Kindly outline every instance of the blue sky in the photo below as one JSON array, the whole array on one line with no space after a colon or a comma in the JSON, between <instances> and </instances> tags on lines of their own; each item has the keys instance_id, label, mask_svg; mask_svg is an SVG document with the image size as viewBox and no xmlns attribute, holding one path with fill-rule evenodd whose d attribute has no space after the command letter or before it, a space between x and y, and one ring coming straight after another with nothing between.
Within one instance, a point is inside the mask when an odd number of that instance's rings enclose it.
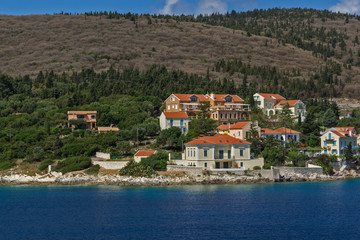
<instances>
[{"instance_id":1,"label":"blue sky","mask_svg":"<svg viewBox=\"0 0 360 240\"><path fill-rule=\"evenodd\" d=\"M67 12L77 12L81 13L91 11L111 10L121 12L148 13L179 14L206 14L214 12L224 12L233 10L240 11L251 10L255 8L264 9L276 7L284 8L299 7L305 8L326 9L333 11L356 13L360 13L360 0L131 0L133 1L125 0L0 0L0 14L15 15L57 13L62 11Z\"/></svg>"}]
</instances>

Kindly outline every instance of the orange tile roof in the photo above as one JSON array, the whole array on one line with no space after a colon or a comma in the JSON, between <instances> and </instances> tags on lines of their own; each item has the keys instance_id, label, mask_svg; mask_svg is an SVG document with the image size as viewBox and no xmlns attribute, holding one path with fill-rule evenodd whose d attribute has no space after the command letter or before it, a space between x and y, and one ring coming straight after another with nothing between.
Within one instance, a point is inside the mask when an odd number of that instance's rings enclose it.
<instances>
[{"instance_id":1,"label":"orange tile roof","mask_svg":"<svg viewBox=\"0 0 360 240\"><path fill-rule=\"evenodd\" d=\"M194 96L198 97L200 102L204 101L208 101L208 100L204 95L200 94L172 94L176 97L181 101L190 101L190 97L196 95Z\"/></svg>"},{"instance_id":2,"label":"orange tile roof","mask_svg":"<svg viewBox=\"0 0 360 240\"><path fill-rule=\"evenodd\" d=\"M98 127L98 131L102 132L113 131L119 131L119 128L115 127Z\"/></svg>"},{"instance_id":3,"label":"orange tile roof","mask_svg":"<svg viewBox=\"0 0 360 240\"><path fill-rule=\"evenodd\" d=\"M337 131L330 131L340 137L344 137L346 136L341 133Z\"/></svg>"},{"instance_id":4,"label":"orange tile roof","mask_svg":"<svg viewBox=\"0 0 360 240\"><path fill-rule=\"evenodd\" d=\"M140 150L134 155L137 156L150 156L156 153L158 151L150 150Z\"/></svg>"},{"instance_id":5,"label":"orange tile roof","mask_svg":"<svg viewBox=\"0 0 360 240\"><path fill-rule=\"evenodd\" d=\"M261 134L284 134L285 132L291 134L289 133L294 134L300 134L300 132L287 128L283 127L279 128L274 130L266 128L262 128L261 130Z\"/></svg>"},{"instance_id":6,"label":"orange tile roof","mask_svg":"<svg viewBox=\"0 0 360 240\"><path fill-rule=\"evenodd\" d=\"M197 138L185 144L186 145L194 145L221 144L250 144L249 142L239 139L233 137L228 135L216 135L212 136L206 136Z\"/></svg>"},{"instance_id":7,"label":"orange tile roof","mask_svg":"<svg viewBox=\"0 0 360 240\"><path fill-rule=\"evenodd\" d=\"M247 122L240 122L233 124L232 123L229 127L228 123L227 125L221 125L216 129L223 130L228 130L229 128L232 129L241 129L252 122L249 121Z\"/></svg>"},{"instance_id":8,"label":"orange tile roof","mask_svg":"<svg viewBox=\"0 0 360 240\"><path fill-rule=\"evenodd\" d=\"M163 112L163 114L164 114L166 118L188 118L188 116L186 112Z\"/></svg>"},{"instance_id":9,"label":"orange tile roof","mask_svg":"<svg viewBox=\"0 0 360 240\"><path fill-rule=\"evenodd\" d=\"M69 111L66 113L71 114L95 114L98 112L96 111Z\"/></svg>"},{"instance_id":10,"label":"orange tile roof","mask_svg":"<svg viewBox=\"0 0 360 240\"><path fill-rule=\"evenodd\" d=\"M350 135L350 131L351 133L354 129L356 131L355 127L332 127L334 128L330 128L326 130L326 131L330 130L336 134L335 131L336 132L340 133L338 134L337 135L341 137L358 137L356 136L358 135L354 134L351 136ZM336 130L331 130L331 129L335 129ZM341 134L341 136L339 135L339 134ZM349 136L346 136L347 135Z\"/></svg>"},{"instance_id":11,"label":"orange tile roof","mask_svg":"<svg viewBox=\"0 0 360 240\"><path fill-rule=\"evenodd\" d=\"M234 102L244 102L244 100L240 98L240 97L236 95L224 94L214 94L214 100L217 101L225 101L225 99L227 96L231 96L233 98ZM211 94L206 95L209 97L211 97Z\"/></svg>"},{"instance_id":12,"label":"orange tile roof","mask_svg":"<svg viewBox=\"0 0 360 240\"><path fill-rule=\"evenodd\" d=\"M258 94L265 98L272 98L272 97L276 99L280 100L284 99L285 101L285 98L278 94L260 93L256 93Z\"/></svg>"},{"instance_id":13,"label":"orange tile roof","mask_svg":"<svg viewBox=\"0 0 360 240\"><path fill-rule=\"evenodd\" d=\"M282 100L275 105L276 106L280 105L284 105L288 104L289 106L293 106L298 102L301 100Z\"/></svg>"}]
</instances>

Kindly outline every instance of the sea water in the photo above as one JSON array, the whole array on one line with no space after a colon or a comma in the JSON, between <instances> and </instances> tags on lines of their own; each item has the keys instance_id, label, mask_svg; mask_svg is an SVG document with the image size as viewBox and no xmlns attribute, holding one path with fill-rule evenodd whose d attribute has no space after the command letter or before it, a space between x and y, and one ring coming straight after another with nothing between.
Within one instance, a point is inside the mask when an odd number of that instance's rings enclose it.
<instances>
[{"instance_id":1,"label":"sea water","mask_svg":"<svg viewBox=\"0 0 360 240\"><path fill-rule=\"evenodd\" d=\"M303 183L245 184L233 185L210 185L150 187L98 186L0 186L0 239L32 239L36 240L47 239L360 239L360 180Z\"/></svg>"}]
</instances>

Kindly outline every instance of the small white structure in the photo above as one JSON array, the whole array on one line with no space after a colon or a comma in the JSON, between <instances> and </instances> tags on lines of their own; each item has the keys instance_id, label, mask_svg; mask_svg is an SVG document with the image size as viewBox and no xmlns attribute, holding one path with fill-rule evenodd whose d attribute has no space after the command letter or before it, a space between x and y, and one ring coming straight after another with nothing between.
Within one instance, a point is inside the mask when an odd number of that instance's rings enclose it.
<instances>
[{"instance_id":1,"label":"small white structure","mask_svg":"<svg viewBox=\"0 0 360 240\"><path fill-rule=\"evenodd\" d=\"M152 155L157 153L157 151L151 150L139 150L134 156L135 163L136 162L140 162L143 158L147 158L151 156Z\"/></svg>"},{"instance_id":2,"label":"small white structure","mask_svg":"<svg viewBox=\"0 0 360 240\"><path fill-rule=\"evenodd\" d=\"M176 127L180 128L182 133L185 134L189 133L188 132L189 124L189 118L186 112L162 112L161 116L160 117L160 128L161 130L168 129L172 127Z\"/></svg>"}]
</instances>

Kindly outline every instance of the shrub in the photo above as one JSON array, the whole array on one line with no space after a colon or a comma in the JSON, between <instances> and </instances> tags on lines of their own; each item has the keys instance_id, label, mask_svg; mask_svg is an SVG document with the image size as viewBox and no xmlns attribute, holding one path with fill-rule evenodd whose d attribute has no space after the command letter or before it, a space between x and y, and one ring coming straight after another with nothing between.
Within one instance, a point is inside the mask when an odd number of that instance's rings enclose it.
<instances>
[{"instance_id":1,"label":"shrub","mask_svg":"<svg viewBox=\"0 0 360 240\"><path fill-rule=\"evenodd\" d=\"M56 171L62 172L63 174L68 172L82 170L90 167L91 165L91 159L88 157L80 156L76 156L78 157L70 157L61 162L60 161L54 169Z\"/></svg>"},{"instance_id":2,"label":"shrub","mask_svg":"<svg viewBox=\"0 0 360 240\"><path fill-rule=\"evenodd\" d=\"M44 159L46 160L42 161L39 167L39 170L42 171L46 170L48 167L48 165L51 165L55 162L51 159Z\"/></svg>"},{"instance_id":3,"label":"shrub","mask_svg":"<svg viewBox=\"0 0 360 240\"><path fill-rule=\"evenodd\" d=\"M0 170L6 170L16 165L16 163L12 161L3 161L5 162L0 162Z\"/></svg>"},{"instance_id":4,"label":"shrub","mask_svg":"<svg viewBox=\"0 0 360 240\"><path fill-rule=\"evenodd\" d=\"M137 163L133 160L132 160L128 162L126 166L119 171L120 176L121 175L137 177L151 177L152 175L156 175L156 172L150 167L149 166L147 167L144 166L139 163Z\"/></svg>"},{"instance_id":5,"label":"shrub","mask_svg":"<svg viewBox=\"0 0 360 240\"><path fill-rule=\"evenodd\" d=\"M162 170L166 169L166 167L168 159L168 154L164 152L161 152L154 154L147 158L142 159L140 163L140 164L146 168L149 167L153 169L154 170Z\"/></svg>"},{"instance_id":6,"label":"shrub","mask_svg":"<svg viewBox=\"0 0 360 240\"><path fill-rule=\"evenodd\" d=\"M254 165L253 170L261 170L261 167L259 166L255 166Z\"/></svg>"},{"instance_id":7,"label":"shrub","mask_svg":"<svg viewBox=\"0 0 360 240\"><path fill-rule=\"evenodd\" d=\"M99 165L94 165L92 166L84 172L87 174L92 175L97 175L99 173L100 167Z\"/></svg>"}]
</instances>

